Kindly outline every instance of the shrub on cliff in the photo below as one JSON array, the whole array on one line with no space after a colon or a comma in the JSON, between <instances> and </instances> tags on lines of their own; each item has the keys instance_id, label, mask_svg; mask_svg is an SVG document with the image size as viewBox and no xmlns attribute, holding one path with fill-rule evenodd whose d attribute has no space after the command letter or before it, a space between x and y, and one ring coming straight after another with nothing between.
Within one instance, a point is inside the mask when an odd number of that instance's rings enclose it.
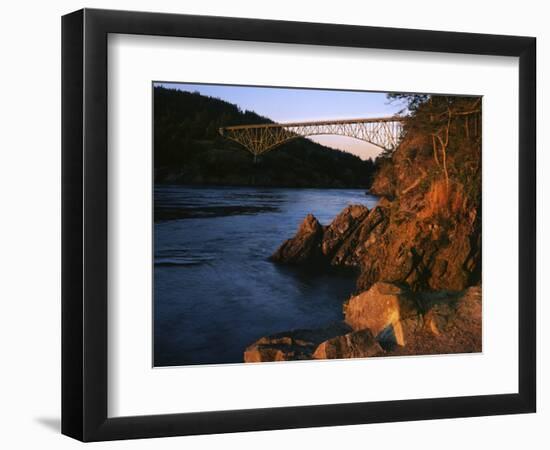
<instances>
[{"instance_id":1,"label":"shrub on cliff","mask_svg":"<svg viewBox=\"0 0 550 450\"><path fill-rule=\"evenodd\" d=\"M409 114L405 120L403 140L392 156L379 162L379 170L375 177L371 192L394 198L404 205L417 209L423 206L435 212L441 212L443 206L457 207L458 197L464 202L463 210L480 205L481 171L481 97L434 96L393 94L389 97L405 100Z\"/></svg>"}]
</instances>

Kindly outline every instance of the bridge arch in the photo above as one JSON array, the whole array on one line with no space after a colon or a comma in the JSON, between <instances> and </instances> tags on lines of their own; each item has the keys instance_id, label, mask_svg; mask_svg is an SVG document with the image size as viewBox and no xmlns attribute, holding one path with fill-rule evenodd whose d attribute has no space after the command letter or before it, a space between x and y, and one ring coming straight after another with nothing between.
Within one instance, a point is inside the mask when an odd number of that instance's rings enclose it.
<instances>
[{"instance_id":1,"label":"bridge arch","mask_svg":"<svg viewBox=\"0 0 550 450\"><path fill-rule=\"evenodd\" d=\"M386 150L392 150L396 148L400 141L403 131L403 117L395 117L355 119L323 121L280 123L253 125L244 125L219 128L219 134L240 144L256 157L273 149L293 139L319 135L337 135L349 137L364 141Z\"/></svg>"}]
</instances>

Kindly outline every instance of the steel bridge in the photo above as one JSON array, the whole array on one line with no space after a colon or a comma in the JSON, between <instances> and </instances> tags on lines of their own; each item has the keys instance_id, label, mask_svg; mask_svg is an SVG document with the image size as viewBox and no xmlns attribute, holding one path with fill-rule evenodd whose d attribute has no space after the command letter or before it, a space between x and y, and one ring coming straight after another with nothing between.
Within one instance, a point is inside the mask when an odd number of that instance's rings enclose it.
<instances>
[{"instance_id":1,"label":"steel bridge","mask_svg":"<svg viewBox=\"0 0 550 450\"><path fill-rule=\"evenodd\" d=\"M289 140L318 135L340 135L358 139L374 145L386 150L392 150L396 148L402 136L404 117L392 116L394 117L371 118L283 123L275 123L255 125L246 125L223 127L218 130L221 135L240 144L256 157L273 149Z\"/></svg>"}]
</instances>

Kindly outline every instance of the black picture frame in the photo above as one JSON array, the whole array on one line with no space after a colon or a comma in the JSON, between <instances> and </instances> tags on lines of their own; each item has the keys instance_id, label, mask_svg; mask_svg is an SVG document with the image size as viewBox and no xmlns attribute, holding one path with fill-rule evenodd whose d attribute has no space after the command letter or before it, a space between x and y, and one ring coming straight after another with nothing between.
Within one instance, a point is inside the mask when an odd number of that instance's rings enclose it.
<instances>
[{"instance_id":1,"label":"black picture frame","mask_svg":"<svg viewBox=\"0 0 550 450\"><path fill-rule=\"evenodd\" d=\"M83 441L92 441L339 425L479 416L535 412L536 406L536 74L536 38L478 34L233 18L84 9L62 17L62 433ZM321 405L109 418L107 414L108 383L107 378L107 193L107 38L110 33L284 43L519 57L519 318L519 380L518 393L461 397Z\"/></svg>"}]
</instances>

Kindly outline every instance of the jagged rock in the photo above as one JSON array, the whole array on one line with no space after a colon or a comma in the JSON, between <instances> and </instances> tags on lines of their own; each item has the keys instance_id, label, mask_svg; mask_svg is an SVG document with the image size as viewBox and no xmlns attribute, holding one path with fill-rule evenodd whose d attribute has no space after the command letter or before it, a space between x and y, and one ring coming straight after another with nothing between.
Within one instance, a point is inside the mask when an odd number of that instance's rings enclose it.
<instances>
[{"instance_id":1,"label":"jagged rock","mask_svg":"<svg viewBox=\"0 0 550 450\"><path fill-rule=\"evenodd\" d=\"M376 340L370 330L366 329L345 334L346 335L335 337L323 342L318 346L312 356L315 359L331 359L354 358L362 358L366 357L379 356L383 355L384 351L380 345Z\"/></svg>"},{"instance_id":2,"label":"jagged rock","mask_svg":"<svg viewBox=\"0 0 550 450\"><path fill-rule=\"evenodd\" d=\"M377 243L382 235L388 223L387 215L384 208L378 206L371 210L358 226L354 228L345 241L342 242L338 249L332 257L331 262L332 266L359 266L365 255L369 252L369 248Z\"/></svg>"},{"instance_id":3,"label":"jagged rock","mask_svg":"<svg viewBox=\"0 0 550 450\"><path fill-rule=\"evenodd\" d=\"M368 207L361 205L349 205L339 214L325 230L321 246L322 252L326 257L331 257L334 253L344 242L362 221L366 218L369 213Z\"/></svg>"},{"instance_id":4,"label":"jagged rock","mask_svg":"<svg viewBox=\"0 0 550 450\"><path fill-rule=\"evenodd\" d=\"M406 345L407 335L418 327L421 321L421 314L414 300L408 291L394 284L382 282L377 282L369 290L349 299L344 308L345 322L355 330L369 329L382 342L392 342L398 345Z\"/></svg>"},{"instance_id":5,"label":"jagged rock","mask_svg":"<svg viewBox=\"0 0 550 450\"><path fill-rule=\"evenodd\" d=\"M302 223L294 237L284 242L281 246L273 255L271 259L277 262L290 264L321 263L329 263L333 256L346 241L349 236L356 231L357 227L367 218L369 211L367 207L362 205L349 205L324 229L313 215L308 215ZM333 265L342 265L339 260L343 257L341 255Z\"/></svg>"},{"instance_id":6,"label":"jagged rock","mask_svg":"<svg viewBox=\"0 0 550 450\"><path fill-rule=\"evenodd\" d=\"M309 214L300 225L296 234L293 238L286 240L270 258L274 261L289 264L316 263L320 262L322 258L321 247L321 243L323 236L323 227L313 215Z\"/></svg>"},{"instance_id":7,"label":"jagged rock","mask_svg":"<svg viewBox=\"0 0 550 450\"><path fill-rule=\"evenodd\" d=\"M286 361L291 360L296 360L311 359L313 352L320 343L336 336L342 335L352 330L349 326L343 322L338 322L326 327L312 330L304 329L278 333L273 335L262 337L247 348L244 353L244 362Z\"/></svg>"}]
</instances>

